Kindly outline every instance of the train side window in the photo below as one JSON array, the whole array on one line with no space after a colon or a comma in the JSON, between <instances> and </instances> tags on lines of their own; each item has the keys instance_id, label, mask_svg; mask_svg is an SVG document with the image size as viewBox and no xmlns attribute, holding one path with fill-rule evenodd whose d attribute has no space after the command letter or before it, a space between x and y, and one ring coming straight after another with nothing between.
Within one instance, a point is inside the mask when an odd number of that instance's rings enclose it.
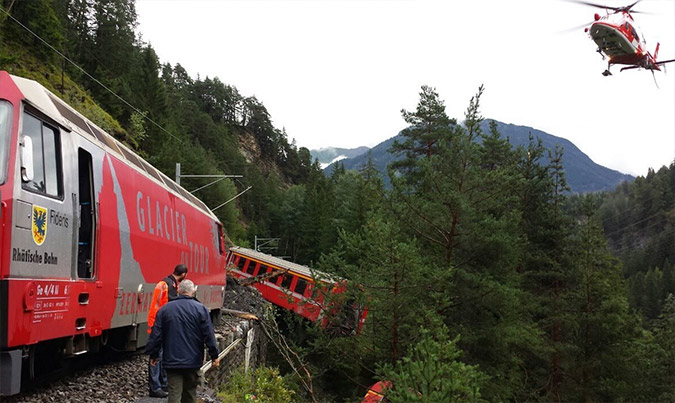
<instances>
[{"instance_id":1,"label":"train side window","mask_svg":"<svg viewBox=\"0 0 675 403\"><path fill-rule=\"evenodd\" d=\"M30 191L54 197L60 198L62 194L60 163L60 144L57 130L31 115L24 112L23 119L23 135L31 138L33 146L33 176L32 180L24 181L22 183L23 188Z\"/></svg>"},{"instance_id":2,"label":"train side window","mask_svg":"<svg viewBox=\"0 0 675 403\"><path fill-rule=\"evenodd\" d=\"M264 274L268 272L268 266L261 264L258 270L258 275Z\"/></svg>"},{"instance_id":3,"label":"train side window","mask_svg":"<svg viewBox=\"0 0 675 403\"><path fill-rule=\"evenodd\" d=\"M248 260L241 256L238 257L237 266L240 271L244 271L244 268L247 261Z\"/></svg>"},{"instance_id":4,"label":"train side window","mask_svg":"<svg viewBox=\"0 0 675 403\"><path fill-rule=\"evenodd\" d=\"M246 273L253 275L254 274L256 265L257 265L256 262L251 261L248 266L246 270Z\"/></svg>"},{"instance_id":5,"label":"train side window","mask_svg":"<svg viewBox=\"0 0 675 403\"><path fill-rule=\"evenodd\" d=\"M294 276L290 275L283 275L283 279L281 283L281 287L288 289L290 289L291 284L293 280Z\"/></svg>"},{"instance_id":6,"label":"train side window","mask_svg":"<svg viewBox=\"0 0 675 403\"><path fill-rule=\"evenodd\" d=\"M304 295L305 291L307 287L307 282L306 280L302 278L298 278L294 291L299 294Z\"/></svg>"}]
</instances>

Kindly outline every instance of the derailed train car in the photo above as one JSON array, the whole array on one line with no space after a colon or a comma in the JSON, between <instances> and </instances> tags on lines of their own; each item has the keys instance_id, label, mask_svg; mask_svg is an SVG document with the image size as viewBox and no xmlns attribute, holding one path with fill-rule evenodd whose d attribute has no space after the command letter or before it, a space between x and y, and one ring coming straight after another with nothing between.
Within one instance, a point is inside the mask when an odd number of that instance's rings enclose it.
<instances>
[{"instance_id":1,"label":"derailed train car","mask_svg":"<svg viewBox=\"0 0 675 403\"><path fill-rule=\"evenodd\" d=\"M254 286L261 292L263 298L276 305L292 311L305 318L336 334L347 335L360 332L366 320L367 308L339 297L345 295L348 285L346 280L276 257L246 248L235 246L230 249L228 261L228 274L240 279L248 279L270 277L255 282Z\"/></svg>"},{"instance_id":2,"label":"derailed train car","mask_svg":"<svg viewBox=\"0 0 675 403\"><path fill-rule=\"evenodd\" d=\"M36 82L0 72L0 374L0 396L19 393L22 376L30 380L39 361L96 351L104 344L116 349L132 350L144 346L147 338L147 313L154 285L171 271L176 264L183 263L189 267L188 277L198 285L198 297L215 315L222 306L225 286L226 251L221 223L203 203Z\"/></svg>"}]
</instances>

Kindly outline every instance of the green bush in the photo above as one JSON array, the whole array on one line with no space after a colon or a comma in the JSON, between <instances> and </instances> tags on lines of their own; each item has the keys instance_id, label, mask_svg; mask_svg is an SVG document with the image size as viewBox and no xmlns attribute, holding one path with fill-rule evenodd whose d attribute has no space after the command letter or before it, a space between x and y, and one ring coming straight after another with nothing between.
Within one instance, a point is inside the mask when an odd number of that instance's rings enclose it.
<instances>
[{"instance_id":1,"label":"green bush","mask_svg":"<svg viewBox=\"0 0 675 403\"><path fill-rule=\"evenodd\" d=\"M218 395L224 403L256 402L285 403L293 402L294 393L285 382L283 377L279 373L278 368L260 367L253 372L245 373L242 368L234 372L230 378L229 382L222 388Z\"/></svg>"}]
</instances>

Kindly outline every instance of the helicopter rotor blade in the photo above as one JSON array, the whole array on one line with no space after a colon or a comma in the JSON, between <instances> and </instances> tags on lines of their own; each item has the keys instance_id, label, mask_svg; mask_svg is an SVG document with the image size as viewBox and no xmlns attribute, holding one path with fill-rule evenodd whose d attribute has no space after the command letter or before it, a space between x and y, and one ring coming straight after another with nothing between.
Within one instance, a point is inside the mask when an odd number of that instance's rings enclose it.
<instances>
[{"instance_id":1,"label":"helicopter rotor blade","mask_svg":"<svg viewBox=\"0 0 675 403\"><path fill-rule=\"evenodd\" d=\"M586 1L582 0L567 0L567 1L580 4L602 9L607 9L609 10L618 11L624 7L614 7L596 3Z\"/></svg>"},{"instance_id":2,"label":"helicopter rotor blade","mask_svg":"<svg viewBox=\"0 0 675 403\"><path fill-rule=\"evenodd\" d=\"M579 30L584 29L582 28L590 27L593 23L593 21L573 27L569 28L559 31L555 32L558 34L565 34Z\"/></svg>"},{"instance_id":3,"label":"helicopter rotor blade","mask_svg":"<svg viewBox=\"0 0 675 403\"><path fill-rule=\"evenodd\" d=\"M669 59L671 60L658 61L653 64L659 65L662 65L663 64L675 62L675 59Z\"/></svg>"},{"instance_id":4,"label":"helicopter rotor blade","mask_svg":"<svg viewBox=\"0 0 675 403\"><path fill-rule=\"evenodd\" d=\"M632 8L637 4L643 0L637 0L631 4L627 6L621 7L610 7L610 9L612 9L616 12L624 11L626 12L633 13L637 13L648 14L640 11L631 11Z\"/></svg>"},{"instance_id":5,"label":"helicopter rotor blade","mask_svg":"<svg viewBox=\"0 0 675 403\"><path fill-rule=\"evenodd\" d=\"M649 14L641 11L630 11L634 6L643 0L638 0L629 5L625 6L618 7L601 4L587 1L583 0L566 0L566 1L585 5L597 8L614 11L616 13L623 11L632 13Z\"/></svg>"},{"instance_id":6,"label":"helicopter rotor blade","mask_svg":"<svg viewBox=\"0 0 675 403\"><path fill-rule=\"evenodd\" d=\"M631 9L638 3L642 1L643 0L638 0L628 6L620 8L626 11L630 12ZM634 11L637 12L639 11Z\"/></svg>"}]
</instances>

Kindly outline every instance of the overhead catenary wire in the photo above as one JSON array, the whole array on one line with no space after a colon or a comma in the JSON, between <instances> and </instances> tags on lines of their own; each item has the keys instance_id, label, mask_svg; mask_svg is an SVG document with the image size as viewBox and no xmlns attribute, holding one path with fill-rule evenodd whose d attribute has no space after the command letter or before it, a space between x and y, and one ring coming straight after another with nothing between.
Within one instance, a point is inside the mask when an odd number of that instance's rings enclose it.
<instances>
[{"instance_id":1,"label":"overhead catenary wire","mask_svg":"<svg viewBox=\"0 0 675 403\"><path fill-rule=\"evenodd\" d=\"M661 215L665 214L665 212L658 212L640 220L633 222L615 230L604 234L606 237L610 237L610 236L620 232L624 231L629 228L633 227L646 221L648 221ZM653 226L657 224L663 224L660 222L658 223L649 225L646 227L650 227Z\"/></svg>"},{"instance_id":2,"label":"overhead catenary wire","mask_svg":"<svg viewBox=\"0 0 675 403\"><path fill-rule=\"evenodd\" d=\"M118 99L119 100L161 130L179 142L185 144L184 140L176 136L160 125L137 108L120 96L73 61L41 37L10 14L4 7L0 6L0 10L8 17L48 47L53 51L71 64L80 71Z\"/></svg>"},{"instance_id":3,"label":"overhead catenary wire","mask_svg":"<svg viewBox=\"0 0 675 403\"><path fill-rule=\"evenodd\" d=\"M638 206L632 204L631 206L621 211L614 212L606 217L603 218L602 221L603 226L613 220L621 219L625 214L637 211ZM661 194L657 196L652 196L644 199L640 199L639 202L643 204L649 202L656 200L661 200ZM630 199L631 195L626 195L626 199ZM625 200L628 202L634 202L634 200Z\"/></svg>"},{"instance_id":4,"label":"overhead catenary wire","mask_svg":"<svg viewBox=\"0 0 675 403\"><path fill-rule=\"evenodd\" d=\"M627 251L633 251L637 249L641 251L647 249L652 246L650 245L645 248L637 248L631 244L628 244L616 249L612 249L612 250L615 254L620 255ZM672 233L675 233L675 228L663 231L658 235L668 235Z\"/></svg>"},{"instance_id":5,"label":"overhead catenary wire","mask_svg":"<svg viewBox=\"0 0 675 403\"><path fill-rule=\"evenodd\" d=\"M228 203L237 198L241 195L246 192L252 188L252 186L249 186L249 187L245 189L241 192L235 196L221 204L210 210L214 211L217 209L218 209Z\"/></svg>"}]
</instances>

